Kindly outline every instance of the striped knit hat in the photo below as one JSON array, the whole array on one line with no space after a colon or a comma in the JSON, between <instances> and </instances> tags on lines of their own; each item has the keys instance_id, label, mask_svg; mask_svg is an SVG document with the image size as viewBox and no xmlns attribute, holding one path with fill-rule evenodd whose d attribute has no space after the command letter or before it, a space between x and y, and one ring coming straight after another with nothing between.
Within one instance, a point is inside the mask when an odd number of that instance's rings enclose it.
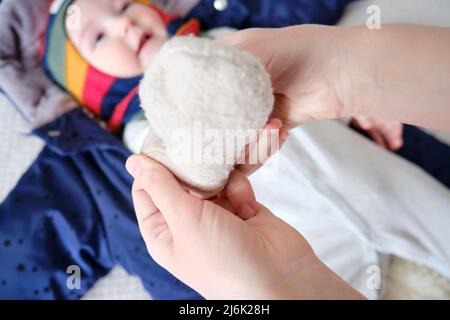
<instances>
[{"instance_id":1,"label":"striped knit hat","mask_svg":"<svg viewBox=\"0 0 450 320\"><path fill-rule=\"evenodd\" d=\"M67 36L65 29L65 21L66 13L73 0L54 0L50 7L50 13L43 48L43 65L48 75L59 85L69 93L84 107L101 119L106 121L110 130L115 133L141 109L138 95L138 85L142 75L130 78L120 78L111 76L97 69L91 65L81 56ZM195 18L188 21L167 15L147 0L133 0L151 6L158 12L167 26L170 35L186 35L191 34L198 35L200 31L200 23Z\"/></svg>"}]
</instances>

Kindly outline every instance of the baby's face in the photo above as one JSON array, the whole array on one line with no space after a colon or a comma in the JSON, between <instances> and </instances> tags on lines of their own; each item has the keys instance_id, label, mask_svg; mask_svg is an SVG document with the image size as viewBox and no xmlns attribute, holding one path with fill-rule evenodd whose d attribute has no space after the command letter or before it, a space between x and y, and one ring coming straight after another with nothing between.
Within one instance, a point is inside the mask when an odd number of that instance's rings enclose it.
<instances>
[{"instance_id":1,"label":"baby's face","mask_svg":"<svg viewBox=\"0 0 450 320\"><path fill-rule=\"evenodd\" d=\"M69 38L80 53L92 66L109 75L122 78L132 77L142 74L150 63L152 58L168 38L167 29L159 14L153 8L128 0L74 0L75 10L69 10L66 19L66 31ZM79 13L80 23L73 23L74 13Z\"/></svg>"}]
</instances>

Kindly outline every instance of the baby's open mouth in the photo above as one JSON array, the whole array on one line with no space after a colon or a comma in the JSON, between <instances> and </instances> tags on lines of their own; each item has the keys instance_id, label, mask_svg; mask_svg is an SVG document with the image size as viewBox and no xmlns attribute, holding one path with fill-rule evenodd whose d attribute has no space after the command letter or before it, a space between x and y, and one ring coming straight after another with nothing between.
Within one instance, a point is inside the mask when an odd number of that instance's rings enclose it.
<instances>
[{"instance_id":1,"label":"baby's open mouth","mask_svg":"<svg viewBox=\"0 0 450 320\"><path fill-rule=\"evenodd\" d=\"M153 36L149 33L144 33L141 38L139 46L137 52L138 56L140 54L142 50L151 38Z\"/></svg>"}]
</instances>

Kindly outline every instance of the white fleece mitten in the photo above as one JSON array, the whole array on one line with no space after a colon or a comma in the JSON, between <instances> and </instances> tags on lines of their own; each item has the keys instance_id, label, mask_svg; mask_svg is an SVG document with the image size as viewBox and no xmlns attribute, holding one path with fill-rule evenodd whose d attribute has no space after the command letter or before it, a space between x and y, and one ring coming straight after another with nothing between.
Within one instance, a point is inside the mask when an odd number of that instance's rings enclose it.
<instances>
[{"instance_id":1,"label":"white fleece mitten","mask_svg":"<svg viewBox=\"0 0 450 320\"><path fill-rule=\"evenodd\" d=\"M141 83L139 92L142 106L151 128L141 152L160 162L168 168L182 181L193 189L209 196L221 191L236 163L245 157L245 147L256 139L258 131L264 127L272 111L274 102L270 78L261 62L251 55L215 41L193 37L176 37L166 43L154 58Z\"/></svg>"}]
</instances>

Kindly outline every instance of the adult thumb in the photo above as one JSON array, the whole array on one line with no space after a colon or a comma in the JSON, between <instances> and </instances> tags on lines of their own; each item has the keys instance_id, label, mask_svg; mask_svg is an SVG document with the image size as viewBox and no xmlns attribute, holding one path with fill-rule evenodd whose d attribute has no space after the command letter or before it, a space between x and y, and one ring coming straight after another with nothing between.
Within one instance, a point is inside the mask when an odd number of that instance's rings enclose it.
<instances>
[{"instance_id":1,"label":"adult thumb","mask_svg":"<svg viewBox=\"0 0 450 320\"><path fill-rule=\"evenodd\" d=\"M168 225L171 230L195 218L195 214L193 214L187 209L201 206L195 202L201 202L187 193L181 186L172 173L161 164L144 155L133 155L128 160L126 164L126 168L135 179L134 188L145 191L149 196L156 207L164 217Z\"/></svg>"}]
</instances>

